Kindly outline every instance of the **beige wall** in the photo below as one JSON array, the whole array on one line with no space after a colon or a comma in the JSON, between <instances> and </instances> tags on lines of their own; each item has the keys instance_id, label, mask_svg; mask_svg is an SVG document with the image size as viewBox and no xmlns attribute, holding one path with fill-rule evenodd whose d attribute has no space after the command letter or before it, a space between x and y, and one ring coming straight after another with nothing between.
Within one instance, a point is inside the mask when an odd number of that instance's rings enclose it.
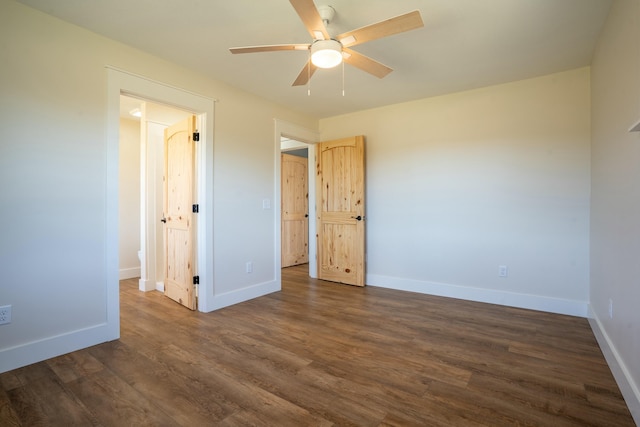
<instances>
[{"instance_id":1,"label":"beige wall","mask_svg":"<svg viewBox=\"0 0 640 427\"><path fill-rule=\"evenodd\" d=\"M321 120L320 129L323 140L358 134L366 135L367 252L368 258L367 283L377 285L585 316L588 296L589 152L590 118L589 68L576 70L528 80L390 106ZM498 277L498 265L508 266L508 278Z\"/></svg>"},{"instance_id":2,"label":"beige wall","mask_svg":"<svg viewBox=\"0 0 640 427\"><path fill-rule=\"evenodd\" d=\"M592 66L592 124L591 247L591 285L590 298L592 323L612 369L621 387L636 422L640 424L640 293L640 167L640 132L629 133L628 129L640 119L640 0L616 0L613 5L610 15L599 40ZM609 312L610 301L612 306L612 317Z\"/></svg>"},{"instance_id":3,"label":"beige wall","mask_svg":"<svg viewBox=\"0 0 640 427\"><path fill-rule=\"evenodd\" d=\"M137 254L140 249L140 120L122 119L120 120L119 171L120 180L119 191L119 244L120 278L134 278L140 276L140 262Z\"/></svg>"}]
</instances>

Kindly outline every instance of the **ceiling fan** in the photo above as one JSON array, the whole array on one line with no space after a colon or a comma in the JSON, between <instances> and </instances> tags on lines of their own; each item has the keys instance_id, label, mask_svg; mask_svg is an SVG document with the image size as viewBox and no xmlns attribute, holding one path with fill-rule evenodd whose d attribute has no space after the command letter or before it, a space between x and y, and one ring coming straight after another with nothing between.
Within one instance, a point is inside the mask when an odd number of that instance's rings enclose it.
<instances>
[{"instance_id":1,"label":"ceiling fan","mask_svg":"<svg viewBox=\"0 0 640 427\"><path fill-rule=\"evenodd\" d=\"M332 37L328 32L326 27L335 15L335 10L330 6L321 6L317 8L312 0L289 0L298 14L314 41L309 44L289 44L254 46L230 48L231 53L235 54L292 50L309 51L310 58L294 82L293 86L305 85L318 68L332 68L338 65L343 61L379 78L383 78L393 70L385 65L355 51L350 48L359 44L422 27L424 25L419 10L411 12Z\"/></svg>"}]
</instances>

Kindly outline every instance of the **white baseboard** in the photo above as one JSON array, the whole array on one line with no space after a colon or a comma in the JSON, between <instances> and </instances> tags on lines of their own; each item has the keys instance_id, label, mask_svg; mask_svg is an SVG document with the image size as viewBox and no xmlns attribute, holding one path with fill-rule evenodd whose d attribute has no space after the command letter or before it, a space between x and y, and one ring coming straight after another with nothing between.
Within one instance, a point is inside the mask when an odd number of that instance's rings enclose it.
<instances>
[{"instance_id":1,"label":"white baseboard","mask_svg":"<svg viewBox=\"0 0 640 427\"><path fill-rule=\"evenodd\" d=\"M208 304L207 311L212 311L243 302L275 292L280 291L282 286L276 281L270 281L250 286L237 290L220 294L214 295L212 301Z\"/></svg>"},{"instance_id":2,"label":"white baseboard","mask_svg":"<svg viewBox=\"0 0 640 427\"><path fill-rule=\"evenodd\" d=\"M164 293L164 288L165 290L164 283L165 282L156 282L156 285L155 290L159 291L160 292Z\"/></svg>"},{"instance_id":3,"label":"white baseboard","mask_svg":"<svg viewBox=\"0 0 640 427\"><path fill-rule=\"evenodd\" d=\"M581 317L587 317L588 301L571 300L493 290L409 279L369 274L365 278L367 285L426 294L508 306Z\"/></svg>"},{"instance_id":4,"label":"white baseboard","mask_svg":"<svg viewBox=\"0 0 640 427\"><path fill-rule=\"evenodd\" d=\"M140 267L135 267L131 268L119 269L119 280L123 280L133 278L137 278L141 276L141 271Z\"/></svg>"},{"instance_id":5,"label":"white baseboard","mask_svg":"<svg viewBox=\"0 0 640 427\"><path fill-rule=\"evenodd\" d=\"M119 338L119 331L116 337L111 335L107 323L55 336L9 348L0 350L0 373L6 372L81 349L109 341L111 341Z\"/></svg>"},{"instance_id":6,"label":"white baseboard","mask_svg":"<svg viewBox=\"0 0 640 427\"><path fill-rule=\"evenodd\" d=\"M139 290L143 292L146 292L151 291L156 289L156 284L149 280L147 280L140 278L139 281Z\"/></svg>"},{"instance_id":7,"label":"white baseboard","mask_svg":"<svg viewBox=\"0 0 640 427\"><path fill-rule=\"evenodd\" d=\"M629 371L603 326L602 323L593 310L589 306L589 322L600 347L625 400L628 407L636 424L640 427L640 389L639 385L635 383Z\"/></svg>"}]
</instances>

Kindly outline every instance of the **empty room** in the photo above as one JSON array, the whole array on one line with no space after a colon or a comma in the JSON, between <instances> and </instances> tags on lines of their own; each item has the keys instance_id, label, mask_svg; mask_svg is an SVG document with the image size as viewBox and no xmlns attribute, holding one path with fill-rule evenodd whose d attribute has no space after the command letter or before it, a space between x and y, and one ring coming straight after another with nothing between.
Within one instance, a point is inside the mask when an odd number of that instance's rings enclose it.
<instances>
[{"instance_id":1,"label":"empty room","mask_svg":"<svg viewBox=\"0 0 640 427\"><path fill-rule=\"evenodd\" d=\"M620 426L640 423L640 185L640 0L302 0L206 2L188 0L159 2L2 0L0 4L0 188L2 233L0 259L0 425L568 425Z\"/></svg>"}]
</instances>

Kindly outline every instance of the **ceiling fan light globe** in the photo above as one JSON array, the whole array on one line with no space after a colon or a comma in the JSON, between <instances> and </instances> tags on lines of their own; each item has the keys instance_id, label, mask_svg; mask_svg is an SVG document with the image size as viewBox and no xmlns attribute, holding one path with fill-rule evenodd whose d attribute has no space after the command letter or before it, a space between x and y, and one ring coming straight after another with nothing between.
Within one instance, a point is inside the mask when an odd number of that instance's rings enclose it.
<instances>
[{"instance_id":1,"label":"ceiling fan light globe","mask_svg":"<svg viewBox=\"0 0 640 427\"><path fill-rule=\"evenodd\" d=\"M342 45L337 40L318 40L311 47L311 61L316 67L323 68L332 68L340 64L343 60L342 53Z\"/></svg>"},{"instance_id":2,"label":"ceiling fan light globe","mask_svg":"<svg viewBox=\"0 0 640 427\"><path fill-rule=\"evenodd\" d=\"M312 63L316 66L320 68L332 68L338 65L342 62L342 54L333 50L325 49L318 51L312 55Z\"/></svg>"}]
</instances>

